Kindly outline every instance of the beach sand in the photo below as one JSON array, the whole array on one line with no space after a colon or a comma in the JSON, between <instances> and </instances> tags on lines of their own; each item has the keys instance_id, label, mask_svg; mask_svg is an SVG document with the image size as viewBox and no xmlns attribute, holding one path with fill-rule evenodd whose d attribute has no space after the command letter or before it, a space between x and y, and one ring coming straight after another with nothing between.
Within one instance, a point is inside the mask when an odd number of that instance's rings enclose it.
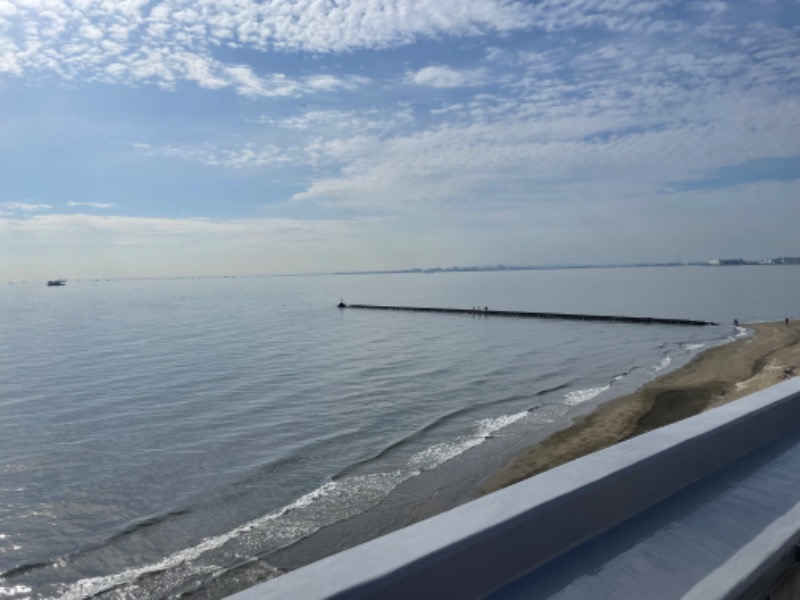
<instances>
[{"instance_id":1,"label":"beach sand","mask_svg":"<svg viewBox=\"0 0 800 600\"><path fill-rule=\"evenodd\" d=\"M480 487L480 494L486 494L587 454L656 428L666 425L763 389L800 373L800 321L780 322L745 325L756 334L704 351L683 367L646 384L635 392L600 405L594 412L579 418L569 427L556 433L540 443L522 451L503 468L483 481Z\"/></svg>"}]
</instances>

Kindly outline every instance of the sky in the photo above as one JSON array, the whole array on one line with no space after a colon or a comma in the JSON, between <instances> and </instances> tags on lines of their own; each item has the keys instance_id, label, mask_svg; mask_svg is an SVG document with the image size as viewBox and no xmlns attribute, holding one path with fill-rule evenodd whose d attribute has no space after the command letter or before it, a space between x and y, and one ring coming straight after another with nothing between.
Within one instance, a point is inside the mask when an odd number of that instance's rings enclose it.
<instances>
[{"instance_id":1,"label":"sky","mask_svg":"<svg viewBox=\"0 0 800 600\"><path fill-rule=\"evenodd\" d=\"M0 0L0 280L278 274L502 264L618 263L800 256L800 0L292 0Z\"/></svg>"}]
</instances>

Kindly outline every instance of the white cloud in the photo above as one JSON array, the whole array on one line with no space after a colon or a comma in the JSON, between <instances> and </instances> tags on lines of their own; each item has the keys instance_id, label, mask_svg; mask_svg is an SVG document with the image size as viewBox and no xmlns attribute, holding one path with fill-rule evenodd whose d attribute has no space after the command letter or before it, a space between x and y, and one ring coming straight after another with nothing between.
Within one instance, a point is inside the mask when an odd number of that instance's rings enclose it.
<instances>
[{"instance_id":1,"label":"white cloud","mask_svg":"<svg viewBox=\"0 0 800 600\"><path fill-rule=\"evenodd\" d=\"M202 87L210 89L217 89L227 87L230 83L223 78L214 74L215 69L213 64L203 57L186 53L181 58L185 66L185 73L187 78L196 82Z\"/></svg>"},{"instance_id":2,"label":"white cloud","mask_svg":"<svg viewBox=\"0 0 800 600\"><path fill-rule=\"evenodd\" d=\"M702 2L697 5L699 9L712 14L716 16L725 13L728 9L728 5L724 2L720 0L710 0L712 1Z\"/></svg>"},{"instance_id":3,"label":"white cloud","mask_svg":"<svg viewBox=\"0 0 800 600\"><path fill-rule=\"evenodd\" d=\"M134 143L130 146L146 155L171 157L217 167L229 167L234 169L285 166L289 167L335 165L358 156L395 134L414 125L414 116L411 108L402 104L390 107L373 107L360 110L312 110L295 116L278 119L262 115L247 122L265 127L251 130L250 141L242 143L234 136L231 140L216 139L212 142L197 144L169 144L165 145Z\"/></svg>"},{"instance_id":4,"label":"white cloud","mask_svg":"<svg viewBox=\"0 0 800 600\"><path fill-rule=\"evenodd\" d=\"M3 0L0 16L0 47L0 71L20 76L28 72L49 71L67 79L94 79L132 83L147 81L171 88L178 80L190 80L206 88L234 87L239 93L253 97L289 95L303 91L308 92L355 88L366 81L356 76L342 77L326 74L307 77L304 82L280 81L281 74L257 74L248 66L226 63L213 57L218 44L268 51L342 52L360 48L383 48L441 35L476 35L520 29L529 21L527 4L512 0L380 0L356 0L337 4L305 0L220 0L205 2L200 6L189 0L170 0L114 2L98 0L85 6L59 2L37 2L30 0Z\"/></svg>"},{"instance_id":5,"label":"white cloud","mask_svg":"<svg viewBox=\"0 0 800 600\"><path fill-rule=\"evenodd\" d=\"M80 35L88 40L95 42L102 39L104 36L103 31L99 28L89 23L85 23L81 27L79 33Z\"/></svg>"},{"instance_id":6,"label":"white cloud","mask_svg":"<svg viewBox=\"0 0 800 600\"><path fill-rule=\"evenodd\" d=\"M293 130L312 130L316 132L357 134L369 132L386 132L413 123L414 117L410 107L401 105L387 107L376 107L364 108L358 111L344 110L311 110L298 116L289 117L273 122L280 127Z\"/></svg>"},{"instance_id":7,"label":"white cloud","mask_svg":"<svg viewBox=\"0 0 800 600\"><path fill-rule=\"evenodd\" d=\"M245 96L256 97L290 96L299 92L300 88L299 84L280 75L273 75L271 82L265 79L260 77L247 65L238 65L225 68L225 71L230 78L237 92Z\"/></svg>"},{"instance_id":8,"label":"white cloud","mask_svg":"<svg viewBox=\"0 0 800 600\"><path fill-rule=\"evenodd\" d=\"M176 90L186 82L207 89L227 89L253 101L220 105L220 111L183 129L143 129L147 142L128 142L127 148L145 156L170 158L240 171L212 175L251 182L262 176L265 189L275 180L298 190L292 214L313 212L318 204L349 209L347 214L379 214L440 223L479 214L486 224L544 211L555 225L559 209L574 217L624 202L652 206L682 182L697 182L730 165L797 155L800 69L797 23L786 26L766 18L744 19L754 7L710 1L696 4L666 0L542 0L535 2L476 0L352 0L348 2L219 0L198 3L187 0L87 0L79 5L51 0L0 0L0 81L52 73L69 81L87 80L136 85L145 82ZM141 231L155 237L184 228L212 237L232 226L232 222L91 221L80 226L95 231ZM47 129L0 115L1 140L27 140L20 132ZM424 52L351 52L410 44L428 38ZM48 223L34 211L15 208L17 226ZM674 195L687 203L725 196L693 191ZM275 72L264 64L285 64L287 73ZM130 129L116 139L138 140ZM772 189L750 186L748 194ZM503 35L526 27L525 35ZM291 100L312 93L313 100Z\"/></svg>"},{"instance_id":9,"label":"white cloud","mask_svg":"<svg viewBox=\"0 0 800 600\"><path fill-rule=\"evenodd\" d=\"M484 69L461 70L453 69L446 66L428 66L408 76L408 80L418 85L440 88L476 87L482 85L485 81L487 73Z\"/></svg>"},{"instance_id":10,"label":"white cloud","mask_svg":"<svg viewBox=\"0 0 800 600\"><path fill-rule=\"evenodd\" d=\"M8 214L20 213L27 214L50 209L53 207L48 204L39 204L11 201L0 202L0 208Z\"/></svg>"},{"instance_id":11,"label":"white cloud","mask_svg":"<svg viewBox=\"0 0 800 600\"><path fill-rule=\"evenodd\" d=\"M786 115L798 114L795 86L800 79L800 41L794 32L757 23L743 25L726 52L721 52L715 30L672 36L666 33L656 46L648 35L614 36L614 41L563 45L549 50L489 51L494 69L458 69L440 64L407 73L405 82L437 88L461 88L459 102L430 110L436 125L422 121L413 109L395 104L372 110L313 110L288 118L262 116L247 141L163 145L143 150L211 165L236 168L284 165L321 167L314 182L296 198L363 207L401 206L416 197L430 204L478 195L492 183L501 186L511 180L536 191L528 195L533 198L554 181L590 181L622 190L622 177L638 186L639 193L655 193L670 181L691 179L695 170L709 170L749 160L797 154L797 125L787 125ZM329 91L367 83L362 79L328 75L297 78L260 76L248 65L225 66L206 60L207 72L218 73L242 94L252 97L294 96L310 88ZM598 0L592 4L600 15L626 14L631 18L655 18L670 2L637 3L625 0ZM535 6L563 24L579 21L581 2L545 2ZM469 90L472 85L485 85L490 92ZM239 18L231 15L225 26L233 26ZM241 36L256 34L248 28Z\"/></svg>"},{"instance_id":12,"label":"white cloud","mask_svg":"<svg viewBox=\"0 0 800 600\"><path fill-rule=\"evenodd\" d=\"M369 83L369 79L364 77L356 76L351 76L344 78L328 75L319 75L310 77L305 80L305 84L308 89L324 91L334 91L338 89L354 90Z\"/></svg>"},{"instance_id":13,"label":"white cloud","mask_svg":"<svg viewBox=\"0 0 800 600\"><path fill-rule=\"evenodd\" d=\"M68 200L67 205L73 207L89 207L99 209L109 209L115 207L117 204L113 203L83 202L69 201Z\"/></svg>"},{"instance_id":14,"label":"white cloud","mask_svg":"<svg viewBox=\"0 0 800 600\"><path fill-rule=\"evenodd\" d=\"M651 198L672 182L689 180L728 165L797 154L798 125L787 123L786 116L800 113L799 101L775 88L786 83L776 78L760 88L752 86L752 80L766 81L773 73L797 71L787 58L787 46L758 60L730 54L724 62L701 51L682 55L663 52L640 54L630 47L602 47L574 57L548 58L551 73L563 69L580 72L580 77L533 77L512 82L499 94L475 94L470 101L442 107L436 114L443 120L437 128L348 144L340 155L341 173L318 179L294 199L390 211L403 211L484 201L487 212L493 209L489 197L501 197L520 206L565 197L587 202L598 195ZM635 78L608 76L623 72L632 55L638 64ZM683 85L676 85L673 68L680 69ZM542 60L531 61L534 73L541 73Z\"/></svg>"},{"instance_id":15,"label":"white cloud","mask_svg":"<svg viewBox=\"0 0 800 600\"><path fill-rule=\"evenodd\" d=\"M209 166L239 169L246 167L262 167L272 165L283 165L295 162L301 162L302 158L297 152L291 153L276 145L267 143L261 144L249 143L244 145L236 145L224 146L208 144L196 145L188 145L140 146L136 148L150 156L165 156L204 164Z\"/></svg>"},{"instance_id":16,"label":"white cloud","mask_svg":"<svg viewBox=\"0 0 800 600\"><path fill-rule=\"evenodd\" d=\"M2 0L0 16L0 71L17 76L47 71L69 80L93 80L134 84L145 81L170 89L183 80L211 89L229 87L251 98L284 96L357 89L368 81L358 75L321 74L295 79L281 73L262 72L250 66L224 61L217 49L222 46L267 52L347 52L358 49L377 49L410 44L418 40L460 36L483 36L527 29L554 31L601 27L617 32L674 32L689 26L668 16L674 0L543 0L534 4L517 0L352 0L342 3L307 0L209 0L199 5L192 0L130 0L123 2L100 0L78 4L54 1ZM488 72L478 69L461 70L446 66L429 66L410 74L408 79L419 85L448 88L482 85L487 81ZM710 0L700 5L702 12L717 14L728 6L719 0ZM511 59L496 48L490 48L487 57L496 63Z\"/></svg>"},{"instance_id":17,"label":"white cloud","mask_svg":"<svg viewBox=\"0 0 800 600\"><path fill-rule=\"evenodd\" d=\"M51 278L54 272L68 278L175 276L218 274L223 275L242 275L341 270L366 252L384 233L378 220L333 220L319 221L284 219L236 219L117 217L80 214L68 215L50 214L22 220L0 217L0 272L12 279Z\"/></svg>"}]
</instances>

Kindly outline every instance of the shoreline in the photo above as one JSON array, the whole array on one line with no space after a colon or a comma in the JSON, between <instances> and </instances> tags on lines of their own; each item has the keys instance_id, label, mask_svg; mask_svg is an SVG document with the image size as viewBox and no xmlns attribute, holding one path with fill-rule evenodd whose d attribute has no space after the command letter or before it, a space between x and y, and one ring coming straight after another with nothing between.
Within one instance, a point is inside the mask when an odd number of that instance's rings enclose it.
<instances>
[{"instance_id":1,"label":"shoreline","mask_svg":"<svg viewBox=\"0 0 800 600\"><path fill-rule=\"evenodd\" d=\"M595 451L721 405L770 386L800 373L800 321L796 320L787 324L783 321L743 325L756 334L705 350L685 365L647 383L634 392L606 402L588 414L577 418L571 425L540 442L521 451L499 470L485 478L480 484L476 495L485 495Z\"/></svg>"}]
</instances>

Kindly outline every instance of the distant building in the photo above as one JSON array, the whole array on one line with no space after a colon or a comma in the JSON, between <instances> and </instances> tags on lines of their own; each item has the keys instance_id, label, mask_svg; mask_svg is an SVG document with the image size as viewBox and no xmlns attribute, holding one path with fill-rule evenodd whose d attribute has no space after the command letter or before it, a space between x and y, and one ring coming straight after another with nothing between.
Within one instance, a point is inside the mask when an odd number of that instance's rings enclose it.
<instances>
[{"instance_id":1,"label":"distant building","mask_svg":"<svg viewBox=\"0 0 800 600\"><path fill-rule=\"evenodd\" d=\"M800 264L800 257L778 257L780 258L775 258L771 260L771 264Z\"/></svg>"},{"instance_id":2,"label":"distant building","mask_svg":"<svg viewBox=\"0 0 800 600\"><path fill-rule=\"evenodd\" d=\"M743 259L738 258L736 259L714 259L708 262L711 266L738 266L750 264Z\"/></svg>"}]
</instances>

